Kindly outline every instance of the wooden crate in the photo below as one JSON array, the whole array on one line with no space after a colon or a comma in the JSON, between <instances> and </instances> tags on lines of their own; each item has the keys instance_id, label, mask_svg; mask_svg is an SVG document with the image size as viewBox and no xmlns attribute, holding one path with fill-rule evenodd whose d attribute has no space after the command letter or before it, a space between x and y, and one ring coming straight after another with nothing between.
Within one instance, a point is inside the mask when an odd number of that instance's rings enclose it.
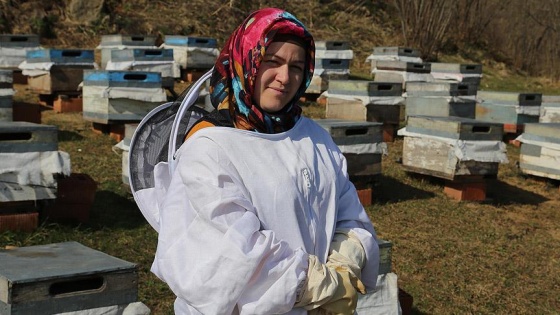
<instances>
[{"instance_id":1,"label":"wooden crate","mask_svg":"<svg viewBox=\"0 0 560 315\"><path fill-rule=\"evenodd\" d=\"M503 125L499 123L483 122L472 119L453 117L416 116L411 116L408 118L406 130L411 132L453 139L470 140L476 140L481 141L485 140L494 141L501 141L503 132Z\"/></svg>"},{"instance_id":2,"label":"wooden crate","mask_svg":"<svg viewBox=\"0 0 560 315\"><path fill-rule=\"evenodd\" d=\"M138 287L137 266L131 263L90 248L76 242L65 242L45 245L22 247L0 252L0 260L2 264L0 271L0 314L15 314L28 315L43 314L54 314L129 303L137 301Z\"/></svg>"},{"instance_id":3,"label":"wooden crate","mask_svg":"<svg viewBox=\"0 0 560 315\"><path fill-rule=\"evenodd\" d=\"M56 198L55 202L47 207L44 214L47 219L54 221L68 221L86 223L89 221L90 211L94 201L97 188L97 184L89 175L80 173L72 173L70 176L58 178L57 183L58 184Z\"/></svg>"},{"instance_id":4,"label":"wooden crate","mask_svg":"<svg viewBox=\"0 0 560 315\"><path fill-rule=\"evenodd\" d=\"M560 123L560 95L542 95L542 100L540 112L539 122L544 123Z\"/></svg>"},{"instance_id":5,"label":"wooden crate","mask_svg":"<svg viewBox=\"0 0 560 315\"><path fill-rule=\"evenodd\" d=\"M32 201L51 199L55 199L57 189L52 187L21 185L14 183L0 182L0 202Z\"/></svg>"},{"instance_id":6,"label":"wooden crate","mask_svg":"<svg viewBox=\"0 0 560 315\"><path fill-rule=\"evenodd\" d=\"M477 94L477 86L471 84L460 82L408 82L406 86L406 93L407 97L446 96L473 96Z\"/></svg>"},{"instance_id":7,"label":"wooden crate","mask_svg":"<svg viewBox=\"0 0 560 315\"><path fill-rule=\"evenodd\" d=\"M42 119L41 110L41 106L37 104L32 103L28 103L13 101L13 121L21 121L33 123L37 124L41 124Z\"/></svg>"}]
</instances>

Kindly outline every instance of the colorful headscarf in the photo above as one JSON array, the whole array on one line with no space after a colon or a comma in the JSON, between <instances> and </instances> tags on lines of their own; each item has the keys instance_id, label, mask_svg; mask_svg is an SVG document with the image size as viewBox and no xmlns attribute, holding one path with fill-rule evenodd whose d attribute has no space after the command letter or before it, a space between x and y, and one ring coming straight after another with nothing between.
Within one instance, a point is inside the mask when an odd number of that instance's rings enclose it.
<instances>
[{"instance_id":1,"label":"colorful headscarf","mask_svg":"<svg viewBox=\"0 0 560 315\"><path fill-rule=\"evenodd\" d=\"M315 47L313 38L302 23L290 13L276 8L265 8L252 13L245 20L233 33L227 41L216 61L210 83L211 100L214 107L224 116L231 121L236 128L255 131L263 133L278 133L288 130L293 127L300 117L302 111L297 102L310 84L314 69ZM277 35L287 35L299 37L306 45L306 62L303 82L293 99L280 111L272 114L264 111L253 100L254 86L259 67L267 48Z\"/></svg>"}]
</instances>

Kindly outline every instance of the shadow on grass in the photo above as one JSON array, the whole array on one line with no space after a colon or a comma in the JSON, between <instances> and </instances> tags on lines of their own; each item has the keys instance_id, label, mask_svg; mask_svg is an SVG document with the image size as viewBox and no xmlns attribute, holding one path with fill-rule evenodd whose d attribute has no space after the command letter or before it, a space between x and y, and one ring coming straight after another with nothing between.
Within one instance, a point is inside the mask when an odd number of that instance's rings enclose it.
<instances>
[{"instance_id":1,"label":"shadow on grass","mask_svg":"<svg viewBox=\"0 0 560 315\"><path fill-rule=\"evenodd\" d=\"M517 204L536 205L548 201L549 199L543 196L521 188L508 184L505 182L497 180L489 180L487 183L487 203L498 205L508 205Z\"/></svg>"},{"instance_id":2,"label":"shadow on grass","mask_svg":"<svg viewBox=\"0 0 560 315\"><path fill-rule=\"evenodd\" d=\"M403 201L414 199L426 199L434 197L434 193L419 189L403 183L391 177L381 175L374 189L374 198L376 202L382 204Z\"/></svg>"},{"instance_id":3,"label":"shadow on grass","mask_svg":"<svg viewBox=\"0 0 560 315\"><path fill-rule=\"evenodd\" d=\"M84 137L78 133L73 131L63 130L59 130L58 133L58 138L59 142L77 141L81 141Z\"/></svg>"},{"instance_id":4,"label":"shadow on grass","mask_svg":"<svg viewBox=\"0 0 560 315\"><path fill-rule=\"evenodd\" d=\"M89 224L92 226L100 226L110 228L115 228L132 229L138 227L147 223L137 206L132 197L127 198L113 192L105 190L98 190L96 193L95 200L91 210Z\"/></svg>"}]
</instances>

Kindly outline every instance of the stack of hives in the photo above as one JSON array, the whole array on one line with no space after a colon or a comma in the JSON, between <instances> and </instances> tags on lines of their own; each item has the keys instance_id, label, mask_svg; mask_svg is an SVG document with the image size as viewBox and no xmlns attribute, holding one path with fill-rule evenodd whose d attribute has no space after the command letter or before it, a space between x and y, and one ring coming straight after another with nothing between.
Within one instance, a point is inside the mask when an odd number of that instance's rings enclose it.
<instances>
[{"instance_id":1,"label":"stack of hives","mask_svg":"<svg viewBox=\"0 0 560 315\"><path fill-rule=\"evenodd\" d=\"M139 122L150 111L167 100L167 96L162 86L162 80L160 74L156 72L128 71L118 71L99 70L95 71L85 71L83 81L83 119L93 122L94 130L110 134L119 141L123 139L124 135L125 124Z\"/></svg>"},{"instance_id":2,"label":"stack of hives","mask_svg":"<svg viewBox=\"0 0 560 315\"><path fill-rule=\"evenodd\" d=\"M401 119L404 106L404 99L402 96L402 85L399 83L386 83L362 80L331 80L326 95L327 100L326 111L326 118L362 121L379 122L383 124L383 142L391 142L394 140Z\"/></svg>"},{"instance_id":3,"label":"stack of hives","mask_svg":"<svg viewBox=\"0 0 560 315\"><path fill-rule=\"evenodd\" d=\"M353 58L353 50L351 50L348 42L340 41L316 41L315 68L313 77L309 86L306 91L307 94L320 94L327 90L329 85L329 81L336 79L348 79L350 72L350 62Z\"/></svg>"},{"instance_id":4,"label":"stack of hives","mask_svg":"<svg viewBox=\"0 0 560 315\"><path fill-rule=\"evenodd\" d=\"M96 48L101 54L101 68L106 70L107 63L111 61L112 55L112 50L120 50L140 48L141 49L157 49L156 42L156 36L152 35L128 35L116 34L114 35L102 35L100 43Z\"/></svg>"},{"instance_id":5,"label":"stack of hives","mask_svg":"<svg viewBox=\"0 0 560 315\"><path fill-rule=\"evenodd\" d=\"M26 60L26 55L27 51L37 50L41 49L39 42L39 38L37 35L29 34L0 34L0 69L6 69L14 72L13 73L14 83L23 84L27 84L27 78L21 74L21 70L17 68L22 62Z\"/></svg>"},{"instance_id":6,"label":"stack of hives","mask_svg":"<svg viewBox=\"0 0 560 315\"><path fill-rule=\"evenodd\" d=\"M382 138L382 124L377 122L357 121L334 119L317 119L316 122L329 132L335 142L347 160L347 170L351 180L358 190L362 204L367 205L371 204L373 189L372 191L371 184L376 181L381 172L382 154L386 154L387 147Z\"/></svg>"},{"instance_id":7,"label":"stack of hives","mask_svg":"<svg viewBox=\"0 0 560 315\"><path fill-rule=\"evenodd\" d=\"M181 67L181 78L187 82L191 82L199 78L200 75L212 68L219 54L219 51L216 39L212 38L172 35L166 35L162 47L165 48L172 49L175 62Z\"/></svg>"},{"instance_id":8,"label":"stack of hives","mask_svg":"<svg viewBox=\"0 0 560 315\"><path fill-rule=\"evenodd\" d=\"M432 80L430 73L431 69L430 63L424 63L420 57L420 52L414 49L402 47L375 47L372 54L365 60L371 62L371 72L376 82L394 82L402 84L403 91L406 91L406 84L409 82L428 82Z\"/></svg>"},{"instance_id":9,"label":"stack of hives","mask_svg":"<svg viewBox=\"0 0 560 315\"><path fill-rule=\"evenodd\" d=\"M437 177L446 180L444 192L455 199L462 200L484 200L486 196L486 180L496 178L499 164L507 162L506 145L502 142L503 124L484 122L466 118L451 117L409 116L406 128L399 130L399 134L404 136L402 164L406 171Z\"/></svg>"},{"instance_id":10,"label":"stack of hives","mask_svg":"<svg viewBox=\"0 0 560 315\"><path fill-rule=\"evenodd\" d=\"M77 242L66 242L24 247L0 251L0 314L119 314L142 315L150 314L149 308L138 300L138 284L137 265L87 247Z\"/></svg>"},{"instance_id":11,"label":"stack of hives","mask_svg":"<svg viewBox=\"0 0 560 315\"><path fill-rule=\"evenodd\" d=\"M57 127L26 122L12 121L4 122L0 121L0 158L2 162L0 166L0 207L5 210L0 211L0 230L11 229L33 230L37 225L39 215L35 206L37 202L54 200L57 195L57 176L70 175L70 157L66 152L58 151L58 132Z\"/></svg>"}]
</instances>

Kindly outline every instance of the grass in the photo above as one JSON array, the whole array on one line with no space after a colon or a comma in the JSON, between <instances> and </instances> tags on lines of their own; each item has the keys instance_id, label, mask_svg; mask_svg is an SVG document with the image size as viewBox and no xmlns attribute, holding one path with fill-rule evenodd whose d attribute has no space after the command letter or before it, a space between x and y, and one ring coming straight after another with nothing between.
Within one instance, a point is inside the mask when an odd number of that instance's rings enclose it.
<instances>
[{"instance_id":1,"label":"grass","mask_svg":"<svg viewBox=\"0 0 560 315\"><path fill-rule=\"evenodd\" d=\"M498 179L490 183L487 201L482 203L454 201L443 194L443 182L437 179L405 173L398 161L402 151L402 140L388 143L389 154L382 159L382 175L374 191L374 203L366 209L372 220L380 237L393 243L392 263L394 272L399 276L399 286L414 297L414 314L557 314L560 307L560 199L558 183L522 175L516 167L520 149L508 144L509 163L500 165ZM172 314L174 297L171 291L149 271L156 247L157 235L141 215L121 179L121 157L111 149L117 143L107 135L92 132L91 123L83 120L80 113L55 113L49 109L42 112L42 123L56 125L59 129L59 149L70 153L73 172L88 174L99 184L89 223L78 225L44 222L33 233L6 232L0 233L0 248L7 246L26 246L67 241L75 241L139 265L139 300L149 306L153 314ZM512 76L510 84L501 83L509 79L500 77L500 83L490 76L482 80L488 87L519 86L515 80L522 82L522 77ZM307 103L304 108L305 114L312 117L323 117L325 109L314 103ZM15 97L30 103L36 101L21 85Z\"/></svg>"}]
</instances>

